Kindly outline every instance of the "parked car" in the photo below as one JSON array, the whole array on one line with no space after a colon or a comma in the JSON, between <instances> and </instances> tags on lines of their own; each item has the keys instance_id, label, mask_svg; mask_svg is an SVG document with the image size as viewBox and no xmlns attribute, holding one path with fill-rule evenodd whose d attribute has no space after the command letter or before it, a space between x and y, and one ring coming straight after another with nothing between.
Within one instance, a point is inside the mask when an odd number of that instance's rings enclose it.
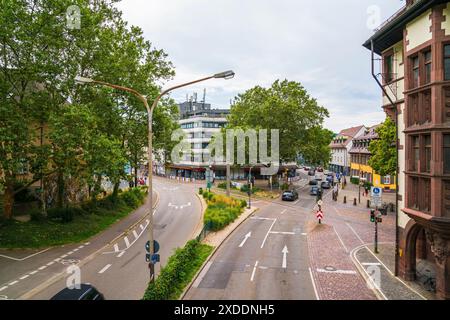
<instances>
[{"instance_id":1,"label":"parked car","mask_svg":"<svg viewBox=\"0 0 450 320\"><path fill-rule=\"evenodd\" d=\"M318 181L314 179L312 179L309 181L309 185L317 185L318 183Z\"/></svg>"},{"instance_id":2,"label":"parked car","mask_svg":"<svg viewBox=\"0 0 450 320\"><path fill-rule=\"evenodd\" d=\"M331 187L331 185L329 181L323 181L321 184L321 188L324 189L330 189Z\"/></svg>"},{"instance_id":3,"label":"parked car","mask_svg":"<svg viewBox=\"0 0 450 320\"><path fill-rule=\"evenodd\" d=\"M315 196L320 195L318 194L322 194L322 190L317 186L313 186L310 191L310 195Z\"/></svg>"},{"instance_id":4,"label":"parked car","mask_svg":"<svg viewBox=\"0 0 450 320\"><path fill-rule=\"evenodd\" d=\"M319 173L318 172L315 176L315 180L321 181L323 178L323 174Z\"/></svg>"},{"instance_id":5,"label":"parked car","mask_svg":"<svg viewBox=\"0 0 450 320\"><path fill-rule=\"evenodd\" d=\"M282 200L285 201L294 201L298 199L298 195L297 191L293 190L291 190L283 192L282 196Z\"/></svg>"},{"instance_id":6,"label":"parked car","mask_svg":"<svg viewBox=\"0 0 450 320\"><path fill-rule=\"evenodd\" d=\"M319 172L323 172L324 171L322 167L318 167L317 170Z\"/></svg>"},{"instance_id":7,"label":"parked car","mask_svg":"<svg viewBox=\"0 0 450 320\"><path fill-rule=\"evenodd\" d=\"M310 167L306 166L305 166L302 168L306 171L310 171L312 169Z\"/></svg>"},{"instance_id":8,"label":"parked car","mask_svg":"<svg viewBox=\"0 0 450 320\"><path fill-rule=\"evenodd\" d=\"M98 291L95 287L89 284L81 284L79 289L74 288L74 289L65 288L52 297L50 300L105 300L103 294Z\"/></svg>"}]
</instances>

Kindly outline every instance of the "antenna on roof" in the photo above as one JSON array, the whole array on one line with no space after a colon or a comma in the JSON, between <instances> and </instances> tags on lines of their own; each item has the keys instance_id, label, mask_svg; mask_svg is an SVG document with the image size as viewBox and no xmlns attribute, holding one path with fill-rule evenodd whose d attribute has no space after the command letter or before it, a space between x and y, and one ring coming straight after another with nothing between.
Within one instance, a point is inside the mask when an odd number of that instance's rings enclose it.
<instances>
[{"instance_id":1,"label":"antenna on roof","mask_svg":"<svg viewBox=\"0 0 450 320\"><path fill-rule=\"evenodd\" d=\"M203 100L202 98L203 107L203 109L206 101L206 88L204 88L203 93Z\"/></svg>"}]
</instances>

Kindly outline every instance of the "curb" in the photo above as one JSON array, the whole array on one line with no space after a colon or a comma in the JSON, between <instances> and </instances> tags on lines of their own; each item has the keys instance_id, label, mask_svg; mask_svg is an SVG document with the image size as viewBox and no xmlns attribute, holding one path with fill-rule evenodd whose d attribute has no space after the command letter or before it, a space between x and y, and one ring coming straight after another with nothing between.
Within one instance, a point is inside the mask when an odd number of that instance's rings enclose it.
<instances>
[{"instance_id":1,"label":"curb","mask_svg":"<svg viewBox=\"0 0 450 320\"><path fill-rule=\"evenodd\" d=\"M25 300L30 298L55 283L61 279L65 277L65 271L50 278L28 292L18 297L17 300ZM148 215L147 214L127 228L125 231L102 247L85 258L75 265L81 267L99 255L101 251L102 251L112 243L121 237L126 234L133 228L144 220ZM151 212L153 215L153 212L156 208L159 203L159 193L155 190L157 198ZM111 227L115 224L113 224L109 227ZM115 222L119 223L120 221Z\"/></svg>"},{"instance_id":2,"label":"curb","mask_svg":"<svg viewBox=\"0 0 450 320\"><path fill-rule=\"evenodd\" d=\"M205 200L197 193L195 193L201 205L201 211L202 211L200 220L190 238L191 240L196 238L201 232L203 228L203 223L204 215L206 211L207 208Z\"/></svg>"},{"instance_id":3,"label":"curb","mask_svg":"<svg viewBox=\"0 0 450 320\"><path fill-rule=\"evenodd\" d=\"M222 240L218 246L216 246L208 257L204 262L195 275L187 287L186 287L178 300L184 300L184 298L187 293L191 288L193 284L196 280L207 264L218 250L234 232L234 231L252 216L256 213L259 209L260 208L256 207L248 214L248 216L244 219L231 230L226 237Z\"/></svg>"}]
</instances>

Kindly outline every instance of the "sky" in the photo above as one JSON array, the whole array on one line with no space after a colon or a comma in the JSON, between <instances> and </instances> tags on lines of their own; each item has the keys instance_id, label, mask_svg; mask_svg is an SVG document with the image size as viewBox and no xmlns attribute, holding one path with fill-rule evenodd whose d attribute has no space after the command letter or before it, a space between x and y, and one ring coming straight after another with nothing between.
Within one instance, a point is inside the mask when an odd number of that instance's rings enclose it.
<instances>
[{"instance_id":1,"label":"sky","mask_svg":"<svg viewBox=\"0 0 450 320\"><path fill-rule=\"evenodd\" d=\"M373 29L393 14L404 5L404 1L398 0L195 0L123 0L116 5L123 13L124 18L131 24L142 28L145 37L157 49L163 49L168 55L168 59L174 64L176 75L165 87L232 69L237 75L231 80L215 79L175 91L170 95L178 102L186 101L186 95L198 94L198 100L202 99L204 87L206 91L206 102L211 103L214 108L229 108L230 102L235 96L257 85L268 88L277 78L300 82L312 97L329 110L330 116L323 125L336 133L345 128L362 124L369 126L382 122L386 117L381 108L381 92L371 75L371 52L361 46L373 33Z\"/></svg>"}]
</instances>

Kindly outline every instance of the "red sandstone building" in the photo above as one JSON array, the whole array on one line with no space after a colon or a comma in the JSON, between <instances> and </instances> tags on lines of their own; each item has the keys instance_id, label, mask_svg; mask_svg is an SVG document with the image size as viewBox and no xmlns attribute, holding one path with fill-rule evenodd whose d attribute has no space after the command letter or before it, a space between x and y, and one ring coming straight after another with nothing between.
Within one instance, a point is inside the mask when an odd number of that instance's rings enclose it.
<instances>
[{"instance_id":1,"label":"red sandstone building","mask_svg":"<svg viewBox=\"0 0 450 320\"><path fill-rule=\"evenodd\" d=\"M450 2L434 0L407 0L405 7L384 23L364 45L382 58L382 69L380 85L383 89L383 109L397 122L398 132L398 166L399 178L397 220L397 252L396 275L406 280L413 281L419 279L419 265L425 263L435 276L435 291L438 299L450 299Z\"/></svg>"}]
</instances>

